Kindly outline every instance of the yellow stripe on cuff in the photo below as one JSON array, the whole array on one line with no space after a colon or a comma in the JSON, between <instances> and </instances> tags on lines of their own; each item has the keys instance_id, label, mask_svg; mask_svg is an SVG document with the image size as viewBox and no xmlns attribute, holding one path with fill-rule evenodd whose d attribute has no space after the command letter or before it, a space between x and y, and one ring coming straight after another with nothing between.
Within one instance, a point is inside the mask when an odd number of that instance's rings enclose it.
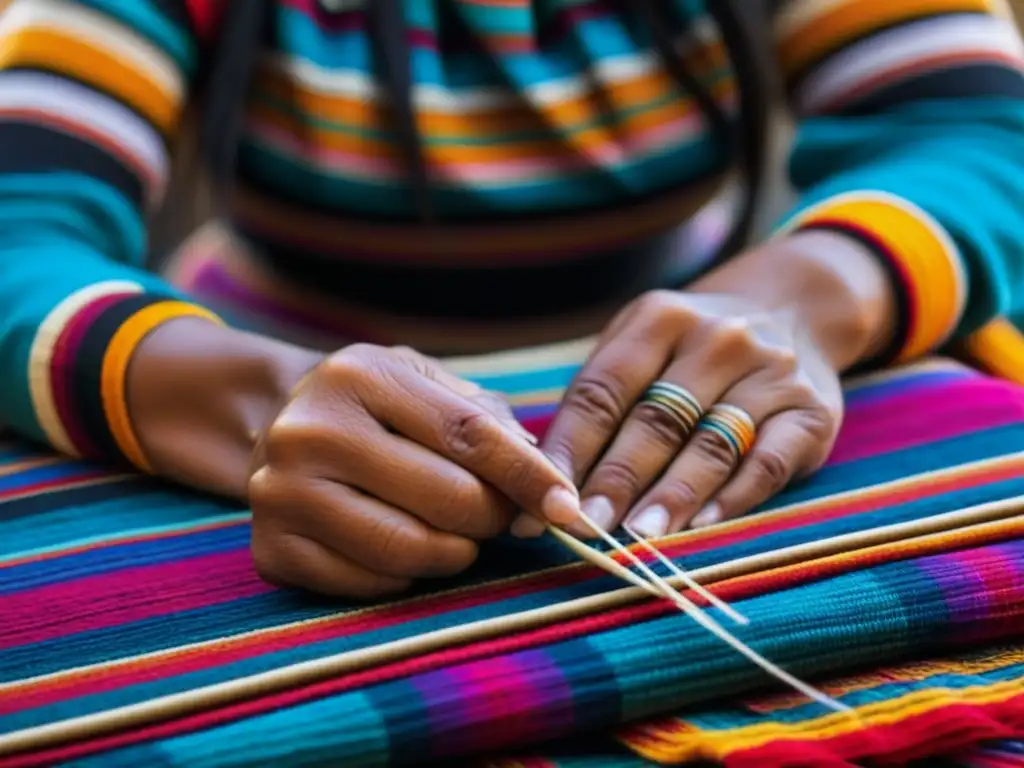
<instances>
[{"instance_id":1,"label":"yellow stripe on cuff","mask_svg":"<svg viewBox=\"0 0 1024 768\"><path fill-rule=\"evenodd\" d=\"M944 228L926 212L907 200L885 192L864 191L835 196L801 212L783 228L783 232L814 226L846 228L851 232L864 234L883 250L901 279L903 299L907 304L909 327L897 357L901 361L920 357L942 344L956 328L965 308L967 289L966 274L958 248Z\"/></svg>"},{"instance_id":2,"label":"yellow stripe on cuff","mask_svg":"<svg viewBox=\"0 0 1024 768\"><path fill-rule=\"evenodd\" d=\"M215 314L199 306L181 301L168 300L147 306L132 316L120 326L110 341L103 358L101 378L103 409L113 437L124 456L138 469L152 474L152 469L136 437L129 413L126 394L127 372L134 351L146 336L165 322L182 317L196 317L223 324Z\"/></svg>"}]
</instances>

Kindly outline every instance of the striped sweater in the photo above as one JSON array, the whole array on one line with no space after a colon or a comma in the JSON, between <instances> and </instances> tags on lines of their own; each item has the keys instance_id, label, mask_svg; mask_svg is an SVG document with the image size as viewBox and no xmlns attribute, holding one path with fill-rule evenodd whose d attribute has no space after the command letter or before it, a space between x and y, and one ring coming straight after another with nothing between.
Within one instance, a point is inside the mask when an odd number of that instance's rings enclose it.
<instances>
[{"instance_id":1,"label":"striped sweater","mask_svg":"<svg viewBox=\"0 0 1024 768\"><path fill-rule=\"evenodd\" d=\"M627 3L610 0L405 0L417 125L423 137L440 223L426 234L415 217L404 163L380 87L361 0L276 0L273 26L250 90L231 212L232 223L283 281L316 295L409 317L541 317L566 305L579 308L619 301L647 287L685 280L695 267L668 257L651 264L635 246L674 228L703 200L730 161L688 96L675 85ZM71 454L124 458L145 466L124 405L124 376L135 345L159 324L183 315L214 316L145 269L147 215L161 202L182 111L199 90L216 35L218 0L16 0L0 17L0 421ZM777 231L824 227L865 241L886 260L902 300L900 358L912 358L1024 307L1024 48L1000 0L792 0L776 3L771 38L800 130L790 171L801 198ZM727 115L735 113L733 71L700 0L670 0L691 21L679 40L680 55Z\"/></svg>"}]
</instances>

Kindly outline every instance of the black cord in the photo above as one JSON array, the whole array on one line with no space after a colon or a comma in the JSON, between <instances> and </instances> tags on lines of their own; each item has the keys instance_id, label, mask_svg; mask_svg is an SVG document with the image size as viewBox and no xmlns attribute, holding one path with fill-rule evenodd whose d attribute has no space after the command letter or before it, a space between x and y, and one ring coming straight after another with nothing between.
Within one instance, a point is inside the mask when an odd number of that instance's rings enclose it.
<instances>
[{"instance_id":1,"label":"black cord","mask_svg":"<svg viewBox=\"0 0 1024 768\"><path fill-rule=\"evenodd\" d=\"M257 60L272 19L273 3L269 0L230 0L221 23L218 38L211 50L212 56L205 69L208 77L201 87L203 94L203 114L198 137L200 155L207 167L216 186L223 190L229 185L234 176L244 120L245 98L256 70Z\"/></svg>"}]
</instances>

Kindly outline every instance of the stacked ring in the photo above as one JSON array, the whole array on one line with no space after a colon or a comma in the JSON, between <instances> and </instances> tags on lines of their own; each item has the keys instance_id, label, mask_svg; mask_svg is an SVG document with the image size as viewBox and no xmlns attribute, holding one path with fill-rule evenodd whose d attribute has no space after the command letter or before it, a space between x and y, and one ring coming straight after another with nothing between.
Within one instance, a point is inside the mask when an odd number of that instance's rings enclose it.
<instances>
[{"instance_id":1,"label":"stacked ring","mask_svg":"<svg viewBox=\"0 0 1024 768\"><path fill-rule=\"evenodd\" d=\"M687 436L697 426L703 414L703 410L699 402L689 391L682 387L665 381L656 381L648 389L641 400L641 404L659 409L673 418Z\"/></svg>"},{"instance_id":2,"label":"stacked ring","mask_svg":"<svg viewBox=\"0 0 1024 768\"><path fill-rule=\"evenodd\" d=\"M703 417L698 425L698 429L712 432L722 439L729 447L733 454L736 462L743 458L753 445L756 434L756 425L754 419L744 409L728 404L716 404Z\"/></svg>"}]
</instances>

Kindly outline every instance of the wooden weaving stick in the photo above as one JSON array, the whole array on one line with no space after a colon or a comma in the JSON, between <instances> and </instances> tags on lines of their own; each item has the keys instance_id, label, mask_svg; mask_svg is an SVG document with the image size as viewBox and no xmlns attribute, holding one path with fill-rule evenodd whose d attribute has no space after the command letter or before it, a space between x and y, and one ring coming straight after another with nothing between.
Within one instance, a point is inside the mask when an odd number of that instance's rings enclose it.
<instances>
[{"instance_id":1,"label":"wooden weaving stick","mask_svg":"<svg viewBox=\"0 0 1024 768\"><path fill-rule=\"evenodd\" d=\"M580 520L610 546L629 560L660 592L661 596L668 600L702 627L770 675L825 707L837 712L852 713L852 709L789 673L757 652L723 627L698 606L653 571L639 557L586 515L581 513ZM584 557L593 564L617 576L623 567L611 557L576 540L579 547L572 546L574 552L581 552L581 548L590 551ZM691 578L680 570L684 581ZM554 530L554 526L548 526L549 531ZM563 531L566 538L573 538Z\"/></svg>"},{"instance_id":2,"label":"wooden weaving stick","mask_svg":"<svg viewBox=\"0 0 1024 768\"><path fill-rule=\"evenodd\" d=\"M41 749L163 721L351 673L378 665L427 654L457 645L499 637L626 606L649 594L646 590L632 586L551 605L436 630L374 646L344 652L111 709L0 734L0 756ZM800 563L824 562L851 552L881 549L898 542L917 541L923 553L931 546L944 552L943 535L957 530L962 547L1024 534L1024 494L926 518L832 537L756 555L751 555L693 571L690 576L704 583L723 581ZM0 684L0 690L15 688L19 683ZM40 677L59 678L60 672Z\"/></svg>"}]
</instances>

